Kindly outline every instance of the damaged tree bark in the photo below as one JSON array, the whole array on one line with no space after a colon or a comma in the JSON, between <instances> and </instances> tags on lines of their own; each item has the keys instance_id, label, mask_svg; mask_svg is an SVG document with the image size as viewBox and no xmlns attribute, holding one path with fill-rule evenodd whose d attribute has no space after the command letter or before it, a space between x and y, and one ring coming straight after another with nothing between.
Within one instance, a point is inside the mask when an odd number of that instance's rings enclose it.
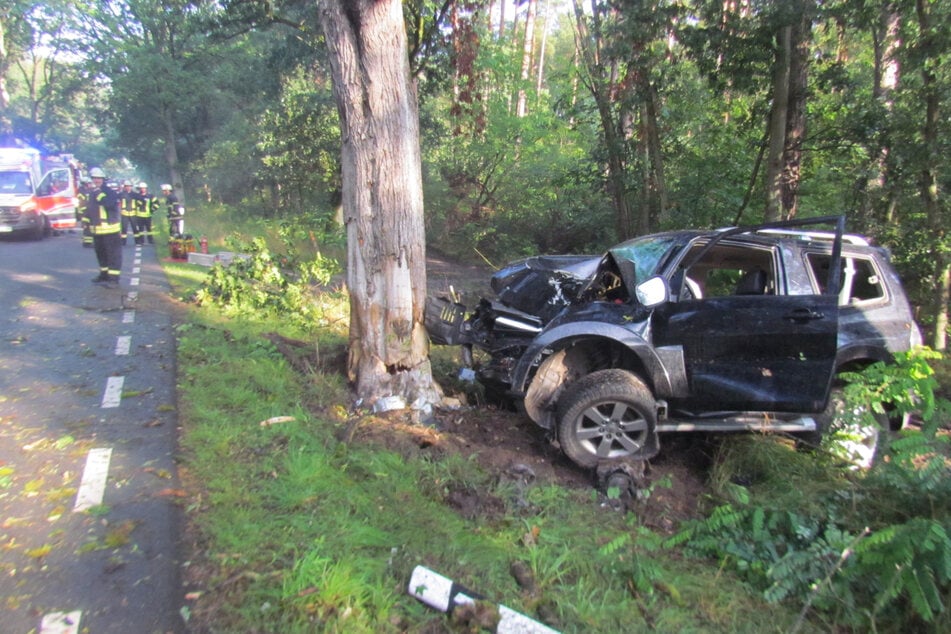
<instances>
[{"instance_id":1,"label":"damaged tree bark","mask_svg":"<svg viewBox=\"0 0 951 634\"><path fill-rule=\"evenodd\" d=\"M341 122L343 211L348 241L348 279L351 313L348 372L358 398L369 405L390 396L400 397L408 403L437 403L441 395L433 381L428 356L428 339L423 322L426 286L423 210L417 97L410 70L401 1L397 0L326 0L317 5L327 45L333 81L333 90Z\"/></svg>"}]
</instances>

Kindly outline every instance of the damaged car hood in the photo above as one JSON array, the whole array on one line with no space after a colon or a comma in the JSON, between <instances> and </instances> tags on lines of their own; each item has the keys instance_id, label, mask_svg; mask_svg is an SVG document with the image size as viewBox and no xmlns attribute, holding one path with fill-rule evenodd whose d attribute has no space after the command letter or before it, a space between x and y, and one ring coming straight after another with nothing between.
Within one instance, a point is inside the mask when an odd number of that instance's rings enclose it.
<instances>
[{"instance_id":1,"label":"damaged car hood","mask_svg":"<svg viewBox=\"0 0 951 634\"><path fill-rule=\"evenodd\" d=\"M602 256L581 255L577 256L535 256L511 263L491 277L491 286L499 301L507 306L538 317L545 324L571 303L587 285L598 269Z\"/></svg>"}]
</instances>

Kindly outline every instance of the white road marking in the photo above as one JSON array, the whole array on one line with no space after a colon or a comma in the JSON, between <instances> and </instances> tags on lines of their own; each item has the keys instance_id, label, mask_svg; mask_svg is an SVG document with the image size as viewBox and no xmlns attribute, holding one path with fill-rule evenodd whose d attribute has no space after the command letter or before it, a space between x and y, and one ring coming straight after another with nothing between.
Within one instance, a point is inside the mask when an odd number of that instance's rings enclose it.
<instances>
[{"instance_id":1,"label":"white road marking","mask_svg":"<svg viewBox=\"0 0 951 634\"><path fill-rule=\"evenodd\" d=\"M132 279L131 277L130 285L133 286L138 286L140 281L139 278L135 277L133 277Z\"/></svg>"},{"instance_id":2,"label":"white road marking","mask_svg":"<svg viewBox=\"0 0 951 634\"><path fill-rule=\"evenodd\" d=\"M134 266L132 270L132 273L135 274L140 274L141 270L140 267L136 266Z\"/></svg>"},{"instance_id":3,"label":"white road marking","mask_svg":"<svg viewBox=\"0 0 951 634\"><path fill-rule=\"evenodd\" d=\"M126 335L124 336L119 336L116 343L115 354L118 356L122 356L130 354L131 344L131 336Z\"/></svg>"},{"instance_id":4,"label":"white road marking","mask_svg":"<svg viewBox=\"0 0 951 634\"><path fill-rule=\"evenodd\" d=\"M127 294L127 298L131 301L136 301L138 296L138 292L136 291L132 291Z\"/></svg>"},{"instance_id":5,"label":"white road marking","mask_svg":"<svg viewBox=\"0 0 951 634\"><path fill-rule=\"evenodd\" d=\"M40 625L39 634L78 634L82 612L77 610L66 613L64 612L56 612L45 615L42 619Z\"/></svg>"},{"instance_id":6,"label":"white road marking","mask_svg":"<svg viewBox=\"0 0 951 634\"><path fill-rule=\"evenodd\" d=\"M123 312L122 323L127 324L134 323L135 317L135 310L127 310Z\"/></svg>"},{"instance_id":7,"label":"white road marking","mask_svg":"<svg viewBox=\"0 0 951 634\"><path fill-rule=\"evenodd\" d=\"M101 408L111 408L118 407L120 403L124 381L124 377L120 376L112 376L108 378L101 404Z\"/></svg>"},{"instance_id":8,"label":"white road marking","mask_svg":"<svg viewBox=\"0 0 951 634\"><path fill-rule=\"evenodd\" d=\"M103 500L112 452L112 448L95 448L90 450L87 459L73 511L80 512L102 504Z\"/></svg>"}]
</instances>

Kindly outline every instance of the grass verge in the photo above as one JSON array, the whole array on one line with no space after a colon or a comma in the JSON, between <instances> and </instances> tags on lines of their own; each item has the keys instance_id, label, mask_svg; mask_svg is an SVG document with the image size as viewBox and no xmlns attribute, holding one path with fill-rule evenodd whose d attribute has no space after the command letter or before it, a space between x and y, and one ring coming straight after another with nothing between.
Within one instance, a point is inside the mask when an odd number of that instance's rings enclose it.
<instances>
[{"instance_id":1,"label":"grass verge","mask_svg":"<svg viewBox=\"0 0 951 634\"><path fill-rule=\"evenodd\" d=\"M338 369L315 361L309 374L298 373L279 350L271 333L314 341L316 350L340 350L345 324L332 320L311 332L288 331L285 318L247 315L225 317L213 308L192 306L178 330L181 475L189 494L187 503L189 563L184 571L190 603L184 612L196 632L452 632L494 630L478 615L447 617L406 594L412 568L422 564L487 597L566 632L786 632L796 620L796 611L768 603L736 577L662 547L662 537L639 524L636 516L620 514L603 506L595 491L540 484L523 491L483 468L471 456L438 443L389 442L406 431L400 422L351 409L345 381ZM174 262L166 268L177 294L184 297L197 287L207 269ZM461 491L478 498L478 513L462 514L447 502Z\"/></svg>"}]
</instances>

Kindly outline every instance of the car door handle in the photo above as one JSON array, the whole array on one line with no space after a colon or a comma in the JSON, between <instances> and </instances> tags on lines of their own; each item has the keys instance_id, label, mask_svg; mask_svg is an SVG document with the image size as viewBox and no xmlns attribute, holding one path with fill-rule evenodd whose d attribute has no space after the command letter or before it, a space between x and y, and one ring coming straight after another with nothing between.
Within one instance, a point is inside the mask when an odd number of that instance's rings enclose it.
<instances>
[{"instance_id":1,"label":"car door handle","mask_svg":"<svg viewBox=\"0 0 951 634\"><path fill-rule=\"evenodd\" d=\"M824 314L820 312L807 308L798 308L793 310L783 318L794 322L803 322L820 319L824 319Z\"/></svg>"}]
</instances>

